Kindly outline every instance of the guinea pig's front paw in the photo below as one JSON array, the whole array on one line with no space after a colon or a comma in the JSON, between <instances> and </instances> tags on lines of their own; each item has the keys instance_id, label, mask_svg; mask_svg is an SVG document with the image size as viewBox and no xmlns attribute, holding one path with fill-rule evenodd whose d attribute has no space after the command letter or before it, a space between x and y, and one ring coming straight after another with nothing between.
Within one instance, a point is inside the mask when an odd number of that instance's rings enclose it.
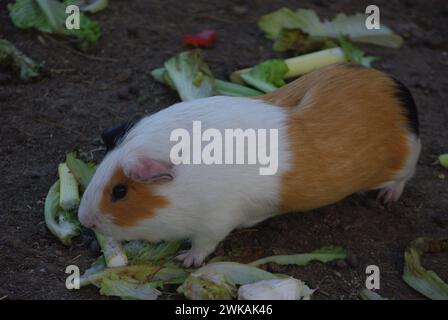
<instances>
[{"instance_id":1,"label":"guinea pig's front paw","mask_svg":"<svg viewBox=\"0 0 448 320\"><path fill-rule=\"evenodd\" d=\"M203 241L198 241L192 240L192 248L182 253L176 257L178 260L183 261L183 265L186 267L192 267L190 266L198 267L202 265L205 259L215 248L218 242L210 241L211 240ZM199 245L198 242L203 243L207 243L205 244Z\"/></svg>"},{"instance_id":2,"label":"guinea pig's front paw","mask_svg":"<svg viewBox=\"0 0 448 320\"><path fill-rule=\"evenodd\" d=\"M190 249L181 254L176 257L178 260L182 261L184 266L188 268L192 266L197 267L201 266L205 258L205 256L202 252L198 252L192 249Z\"/></svg>"}]
</instances>

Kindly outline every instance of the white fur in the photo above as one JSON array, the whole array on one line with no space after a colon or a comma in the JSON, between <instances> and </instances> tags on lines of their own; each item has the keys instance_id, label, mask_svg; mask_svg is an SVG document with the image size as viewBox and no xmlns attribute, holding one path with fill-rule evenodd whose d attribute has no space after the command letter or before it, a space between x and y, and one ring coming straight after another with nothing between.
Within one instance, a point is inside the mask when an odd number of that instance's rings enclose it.
<instances>
[{"instance_id":1,"label":"white fur","mask_svg":"<svg viewBox=\"0 0 448 320\"><path fill-rule=\"evenodd\" d=\"M408 138L408 142L410 153L406 162L404 166L397 174L392 181L387 182L380 186L379 189L383 189L378 193L378 199L382 199L386 203L393 201L397 201L400 197L402 193L407 182L413 177L421 150L421 142L419 137L414 134L409 134Z\"/></svg>"},{"instance_id":2,"label":"white fur","mask_svg":"<svg viewBox=\"0 0 448 320\"><path fill-rule=\"evenodd\" d=\"M190 254L183 257L187 264L200 263L230 231L238 227L249 226L261 221L278 212L280 177L289 167L290 154L285 123L287 116L283 108L276 107L254 99L217 96L176 104L153 115L144 118L129 132L118 147L105 157L84 195L79 212L80 222L94 222L98 231L118 238L127 239L141 238L152 241L191 238L193 246ZM154 216L143 221L136 227L121 228L106 220L108 215L100 214L98 206L104 186L109 180L117 165L125 165L140 155L159 160L169 161L170 150L175 143L168 140L173 129L184 128L191 132L192 122L201 119L202 129L215 128L223 133L225 129L278 129L278 172L274 175L259 175L259 165L227 165L181 164L174 167L174 181L166 182L157 187L156 192L168 198L170 202L169 207L157 210Z\"/></svg>"}]
</instances>

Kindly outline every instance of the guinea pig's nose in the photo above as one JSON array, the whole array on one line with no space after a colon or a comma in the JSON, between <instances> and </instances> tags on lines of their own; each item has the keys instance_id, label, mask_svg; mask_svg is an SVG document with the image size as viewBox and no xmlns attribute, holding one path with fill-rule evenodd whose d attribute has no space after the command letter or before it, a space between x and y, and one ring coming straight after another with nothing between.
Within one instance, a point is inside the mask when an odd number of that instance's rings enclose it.
<instances>
[{"instance_id":1,"label":"guinea pig's nose","mask_svg":"<svg viewBox=\"0 0 448 320\"><path fill-rule=\"evenodd\" d=\"M96 220L93 215L81 215L83 216L79 216L79 220L82 225L87 228L94 229L96 228Z\"/></svg>"}]
</instances>

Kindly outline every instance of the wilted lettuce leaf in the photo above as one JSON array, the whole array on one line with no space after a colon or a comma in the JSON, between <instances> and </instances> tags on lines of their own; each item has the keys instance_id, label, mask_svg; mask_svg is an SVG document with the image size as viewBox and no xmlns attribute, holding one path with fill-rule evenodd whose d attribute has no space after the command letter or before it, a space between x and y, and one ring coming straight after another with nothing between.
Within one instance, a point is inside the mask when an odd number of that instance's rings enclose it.
<instances>
[{"instance_id":1,"label":"wilted lettuce leaf","mask_svg":"<svg viewBox=\"0 0 448 320\"><path fill-rule=\"evenodd\" d=\"M125 300L137 299L138 300L156 300L161 293L159 290L155 289L155 284L149 283L140 283L132 279L127 277L123 278L113 276L110 278L103 278L101 283L100 294L104 295L113 296L118 296Z\"/></svg>"},{"instance_id":2,"label":"wilted lettuce leaf","mask_svg":"<svg viewBox=\"0 0 448 320\"><path fill-rule=\"evenodd\" d=\"M259 28L264 31L267 37L272 39L276 39L283 28L290 29L299 29L313 37L327 37L336 39L341 35L346 35L353 41L367 43L396 48L402 45L403 39L386 26L382 24L380 29L373 29L369 30L365 26L366 15L359 13L354 15L348 16L343 13L339 13L333 20L329 21L326 20L322 22L313 10L303 9L299 9L295 12L287 8L283 8L261 17L258 22Z\"/></svg>"},{"instance_id":3,"label":"wilted lettuce leaf","mask_svg":"<svg viewBox=\"0 0 448 320\"><path fill-rule=\"evenodd\" d=\"M416 240L412 241L408 248L405 250L403 279L408 285L428 298L435 300L448 300L448 284L441 279L435 272L424 268L421 263L421 257L426 253L435 253L444 251L448 251L448 238L438 239L417 238Z\"/></svg>"},{"instance_id":4,"label":"wilted lettuce leaf","mask_svg":"<svg viewBox=\"0 0 448 320\"><path fill-rule=\"evenodd\" d=\"M178 287L177 291L192 300L229 300L236 297L237 292L235 284L228 280L225 275L217 273L206 273L202 274L194 274L190 275L180 287Z\"/></svg>"},{"instance_id":5,"label":"wilted lettuce leaf","mask_svg":"<svg viewBox=\"0 0 448 320\"><path fill-rule=\"evenodd\" d=\"M238 299L241 300L308 300L315 290L312 290L300 280L290 277L289 278L281 279L263 280L253 283L241 286L238 291Z\"/></svg>"},{"instance_id":6,"label":"wilted lettuce leaf","mask_svg":"<svg viewBox=\"0 0 448 320\"><path fill-rule=\"evenodd\" d=\"M303 54L337 46L335 42L330 39L326 38L312 38L307 34L299 29L287 29L283 28L277 36L273 45L273 50L279 52L284 52L292 50L299 54Z\"/></svg>"},{"instance_id":7,"label":"wilted lettuce leaf","mask_svg":"<svg viewBox=\"0 0 448 320\"><path fill-rule=\"evenodd\" d=\"M248 84L264 92L268 92L273 91L285 84L284 79L283 81L285 75L288 71L288 67L284 61L279 59L272 59L263 62L253 67L250 72L245 73L241 74L241 78Z\"/></svg>"},{"instance_id":8,"label":"wilted lettuce leaf","mask_svg":"<svg viewBox=\"0 0 448 320\"><path fill-rule=\"evenodd\" d=\"M39 75L40 65L35 62L24 54L19 50L10 42L4 39L0 39L0 65L5 65L9 67L18 72L20 79L26 81Z\"/></svg>"},{"instance_id":9,"label":"wilted lettuce leaf","mask_svg":"<svg viewBox=\"0 0 448 320\"><path fill-rule=\"evenodd\" d=\"M21 29L28 29L33 28L42 32L62 35L75 37L79 39L80 48L84 50L91 44L97 41L101 34L100 28L96 22L90 19L84 14L80 12L80 29L72 29L70 30L65 27L65 21L68 16L65 12L66 6L71 1L61 2L54 0L16 0L15 3L8 5L10 18L15 26Z\"/></svg>"},{"instance_id":10,"label":"wilted lettuce leaf","mask_svg":"<svg viewBox=\"0 0 448 320\"><path fill-rule=\"evenodd\" d=\"M236 285L243 285L263 280L279 279L283 276L273 274L253 266L232 262L217 262L210 263L200 268L191 274L183 284L179 287L177 291L185 295L187 298L195 300L212 299L230 299L236 297Z\"/></svg>"},{"instance_id":11,"label":"wilted lettuce leaf","mask_svg":"<svg viewBox=\"0 0 448 320\"><path fill-rule=\"evenodd\" d=\"M282 255L272 256L260 259L249 264L255 266L262 265L268 263L276 263L282 265L294 264L295 265L302 266L307 264L312 261L316 260L324 263L335 260L344 259L348 256L345 249L341 247L335 246L325 246L321 248L310 253L297 254L291 255Z\"/></svg>"}]
</instances>

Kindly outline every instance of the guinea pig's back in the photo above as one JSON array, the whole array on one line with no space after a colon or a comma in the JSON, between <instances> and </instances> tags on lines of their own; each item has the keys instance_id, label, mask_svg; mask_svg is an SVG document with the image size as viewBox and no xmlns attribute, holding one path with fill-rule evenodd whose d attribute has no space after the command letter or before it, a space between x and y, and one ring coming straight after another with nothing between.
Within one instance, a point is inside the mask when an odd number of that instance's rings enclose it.
<instances>
[{"instance_id":1,"label":"guinea pig's back","mask_svg":"<svg viewBox=\"0 0 448 320\"><path fill-rule=\"evenodd\" d=\"M412 176L420 150L420 142L418 136L418 121L415 106L409 92L399 83L380 71L347 64L331 66L310 74L290 84L282 90L289 91L289 100L282 101L272 95L268 97L270 101L275 101L290 111L288 122L288 137L290 141L292 157L291 169L282 176L281 205L284 211L312 209L335 202L353 193L386 187L395 188L393 198L399 197L406 181ZM296 85L299 89L294 103L294 94Z\"/></svg>"}]
</instances>

